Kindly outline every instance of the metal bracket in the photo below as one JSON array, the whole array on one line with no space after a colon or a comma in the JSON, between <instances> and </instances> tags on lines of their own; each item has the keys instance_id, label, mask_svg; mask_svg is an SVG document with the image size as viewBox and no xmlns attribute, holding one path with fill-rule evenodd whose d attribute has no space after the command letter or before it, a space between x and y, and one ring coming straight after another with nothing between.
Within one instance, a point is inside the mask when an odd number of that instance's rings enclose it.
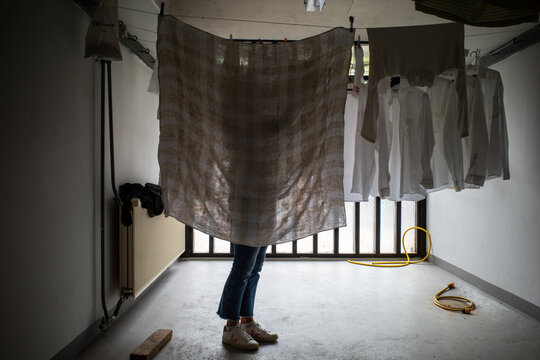
<instances>
[{"instance_id":1,"label":"metal bracket","mask_svg":"<svg viewBox=\"0 0 540 360\"><path fill-rule=\"evenodd\" d=\"M515 53L524 49L540 41L540 25L536 25L536 26L514 38L510 41L489 52L488 54L480 58L480 65L488 67L510 56Z\"/></svg>"}]
</instances>

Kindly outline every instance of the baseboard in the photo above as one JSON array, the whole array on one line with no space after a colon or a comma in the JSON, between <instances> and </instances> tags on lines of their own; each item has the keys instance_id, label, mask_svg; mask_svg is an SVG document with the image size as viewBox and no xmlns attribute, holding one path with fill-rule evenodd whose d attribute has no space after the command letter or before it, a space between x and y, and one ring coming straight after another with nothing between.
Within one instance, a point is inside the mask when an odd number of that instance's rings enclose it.
<instances>
[{"instance_id":1,"label":"baseboard","mask_svg":"<svg viewBox=\"0 0 540 360\"><path fill-rule=\"evenodd\" d=\"M72 341L53 357L50 360L71 360L75 358L104 332L99 328L102 317L97 320L87 328ZM127 311L134 303L134 299L130 298L123 302L119 316ZM109 314L114 314L114 307L109 310ZM114 326L113 322L112 326Z\"/></svg>"},{"instance_id":2,"label":"baseboard","mask_svg":"<svg viewBox=\"0 0 540 360\"><path fill-rule=\"evenodd\" d=\"M50 360L71 360L75 358L80 354L93 342L101 335L104 333L99 327L102 317L100 317L54 356ZM130 297L123 302L118 316L115 321L128 311L139 299L144 297L159 281L167 273L169 268L176 262L180 261L180 256L146 289L143 292L136 300ZM108 310L110 315L114 313L115 307ZM109 326L114 326L114 321L113 323Z\"/></svg>"},{"instance_id":3,"label":"baseboard","mask_svg":"<svg viewBox=\"0 0 540 360\"><path fill-rule=\"evenodd\" d=\"M473 285L481 290L520 311L540 321L540 307L509 292L486 281L464 270L433 255L429 255L429 261L435 265L457 276Z\"/></svg>"}]
</instances>

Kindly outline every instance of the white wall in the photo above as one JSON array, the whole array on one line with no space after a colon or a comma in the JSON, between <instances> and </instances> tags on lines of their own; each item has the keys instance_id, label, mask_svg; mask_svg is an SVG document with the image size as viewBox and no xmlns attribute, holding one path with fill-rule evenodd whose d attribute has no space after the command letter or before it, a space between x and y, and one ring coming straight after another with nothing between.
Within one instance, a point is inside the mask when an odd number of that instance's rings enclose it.
<instances>
[{"instance_id":1,"label":"white wall","mask_svg":"<svg viewBox=\"0 0 540 360\"><path fill-rule=\"evenodd\" d=\"M3 43L1 100L2 126L0 133L1 192L0 269L2 276L1 316L3 329L1 339L2 359L49 359L101 317L99 270L99 181L99 133L96 128L99 118L99 66L91 60L84 60L84 41L89 18L72 0L15 2L1 2ZM151 71L123 47L124 62L113 63L117 176L118 182L158 182L157 158L158 124L155 118L157 98L145 92ZM117 224L113 211L108 212L108 308L112 307L118 298L118 259L116 238ZM110 186L107 178L108 204L112 203Z\"/></svg>"},{"instance_id":2,"label":"white wall","mask_svg":"<svg viewBox=\"0 0 540 360\"><path fill-rule=\"evenodd\" d=\"M138 58L126 48L122 46L123 62L115 62L111 64L113 76L112 80L114 109L115 155L117 159L116 168L118 185L128 182L144 183L149 182L157 184L159 180L159 166L157 158L157 151L159 140L159 123L156 118L158 105L158 96L146 92L150 80L151 70Z\"/></svg>"},{"instance_id":3,"label":"white wall","mask_svg":"<svg viewBox=\"0 0 540 360\"><path fill-rule=\"evenodd\" d=\"M150 80L151 70L128 49L122 46L123 61L111 63L113 98L114 148L115 154L115 174L117 190L123 183L139 183L143 185L148 182L157 184L159 180L159 166L157 158L157 152L159 140L159 123L156 117L158 105L158 96L146 92ZM116 240L109 241L106 249L108 262L106 266L109 274L107 291L109 308L115 305L119 292L119 264L118 234L119 214L113 199L114 195L110 183L110 174L108 132L108 125L106 125L106 150L105 181L107 205L106 210L106 238ZM100 77L96 75L96 125L99 121L100 111ZM101 312L100 292L95 295L97 308ZM99 174L97 172L95 192L99 195ZM96 138L96 157L99 157L99 138ZM96 256L100 256L100 247L96 246ZM96 276L99 277L100 271L99 266L96 270ZM96 173L99 169L99 163L96 164ZM98 221L99 211L95 215ZM95 207L99 210L99 202Z\"/></svg>"},{"instance_id":4,"label":"white wall","mask_svg":"<svg viewBox=\"0 0 540 360\"><path fill-rule=\"evenodd\" d=\"M459 193L447 190L429 195L427 216L428 228L432 235L434 255L484 280L536 305L540 306L540 224L540 110L540 42L496 64L492 68L500 72L504 83L504 93L508 130L511 180L505 181L498 179L488 181L483 189L463 191Z\"/></svg>"}]
</instances>

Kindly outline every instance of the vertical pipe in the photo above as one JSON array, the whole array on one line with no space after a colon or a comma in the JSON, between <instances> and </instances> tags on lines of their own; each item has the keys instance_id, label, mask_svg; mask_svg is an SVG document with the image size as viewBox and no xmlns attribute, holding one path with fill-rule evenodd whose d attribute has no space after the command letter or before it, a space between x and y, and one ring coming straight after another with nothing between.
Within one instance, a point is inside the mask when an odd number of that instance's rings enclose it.
<instances>
[{"instance_id":1,"label":"vertical pipe","mask_svg":"<svg viewBox=\"0 0 540 360\"><path fill-rule=\"evenodd\" d=\"M376 197L375 206L376 217L375 224L375 252L376 254L380 254L380 237L381 217L381 201L380 197Z\"/></svg>"},{"instance_id":2,"label":"vertical pipe","mask_svg":"<svg viewBox=\"0 0 540 360\"><path fill-rule=\"evenodd\" d=\"M210 255L214 254L214 238L213 236L209 236L209 253Z\"/></svg>"},{"instance_id":3,"label":"vertical pipe","mask_svg":"<svg viewBox=\"0 0 540 360\"><path fill-rule=\"evenodd\" d=\"M185 228L185 255L190 257L193 253L193 228L190 227L186 225Z\"/></svg>"},{"instance_id":4,"label":"vertical pipe","mask_svg":"<svg viewBox=\"0 0 540 360\"><path fill-rule=\"evenodd\" d=\"M417 202L417 226L425 229L427 225L426 226L427 214L427 206L426 199ZM426 254L426 234L422 231L416 231L417 247L417 252L419 257L423 258Z\"/></svg>"},{"instance_id":5,"label":"vertical pipe","mask_svg":"<svg viewBox=\"0 0 540 360\"><path fill-rule=\"evenodd\" d=\"M105 180L104 167L105 148L104 144L105 130L105 60L101 60L101 118L100 141L100 167L101 171L100 176L100 226L101 248L101 299L105 323L106 326L109 321L109 316L106 303L105 294L105 252L104 215L105 210L104 201L104 184Z\"/></svg>"},{"instance_id":6,"label":"vertical pipe","mask_svg":"<svg viewBox=\"0 0 540 360\"><path fill-rule=\"evenodd\" d=\"M334 255L340 254L339 253L339 228L335 228L334 231L334 247L333 252L334 250Z\"/></svg>"},{"instance_id":7,"label":"vertical pipe","mask_svg":"<svg viewBox=\"0 0 540 360\"><path fill-rule=\"evenodd\" d=\"M112 93L112 89L111 60L106 60L107 68L107 77L108 87L107 91L108 95L108 101L109 133L110 160L111 170L111 184L114 195L115 196L114 201L116 202L117 206L121 206L120 199L117 192L116 188L115 173L114 150L113 120Z\"/></svg>"},{"instance_id":8,"label":"vertical pipe","mask_svg":"<svg viewBox=\"0 0 540 360\"><path fill-rule=\"evenodd\" d=\"M360 254L360 215L361 217L360 210L360 203L356 201L355 206L355 225L354 229L355 247L355 254L358 255Z\"/></svg>"},{"instance_id":9,"label":"vertical pipe","mask_svg":"<svg viewBox=\"0 0 540 360\"><path fill-rule=\"evenodd\" d=\"M401 206L401 202L396 202L396 206L395 208L396 212L395 242L396 254L401 254Z\"/></svg>"}]
</instances>

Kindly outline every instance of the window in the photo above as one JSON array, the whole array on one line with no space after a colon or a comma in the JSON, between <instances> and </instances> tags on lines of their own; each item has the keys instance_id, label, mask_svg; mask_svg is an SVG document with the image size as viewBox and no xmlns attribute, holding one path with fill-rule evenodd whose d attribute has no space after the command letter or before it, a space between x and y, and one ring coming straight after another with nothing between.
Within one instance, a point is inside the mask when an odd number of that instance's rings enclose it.
<instances>
[{"instance_id":1,"label":"window","mask_svg":"<svg viewBox=\"0 0 540 360\"><path fill-rule=\"evenodd\" d=\"M400 240L404 231L413 226L425 227L425 200L418 202L403 201L397 202L376 198L371 198L366 202L355 203L351 202L345 202L348 225L344 227L323 232L291 242L270 246L267 251L268 257L284 258L295 257L325 258L392 257L404 257L404 250ZM229 242L209 236L199 231L186 227L186 256L193 257L232 257L232 247ZM424 257L426 249L424 232L410 231L405 238L405 248L411 256Z\"/></svg>"}]
</instances>

